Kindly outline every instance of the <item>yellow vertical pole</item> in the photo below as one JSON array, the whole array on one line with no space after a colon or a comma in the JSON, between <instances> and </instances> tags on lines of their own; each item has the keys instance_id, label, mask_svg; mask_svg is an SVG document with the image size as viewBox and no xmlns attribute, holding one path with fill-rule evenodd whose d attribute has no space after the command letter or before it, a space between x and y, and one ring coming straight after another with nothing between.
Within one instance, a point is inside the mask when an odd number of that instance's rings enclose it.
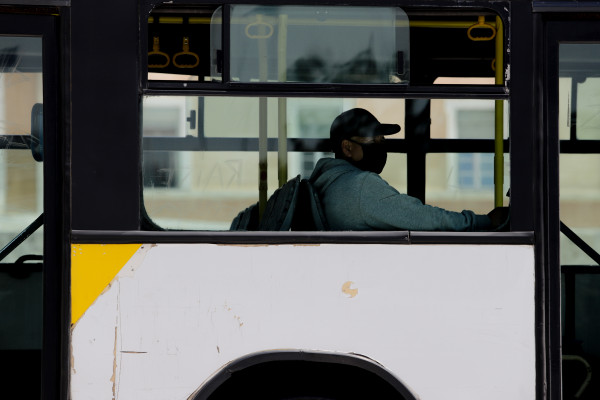
<instances>
[{"instance_id":1,"label":"yellow vertical pole","mask_svg":"<svg viewBox=\"0 0 600 400\"><path fill-rule=\"evenodd\" d=\"M494 203L495 207L499 207L503 206L503 199L504 195L503 191L504 163L503 135L504 131L504 104L503 100L495 100L495 144L494 167L494 183L495 187L494 198ZM495 45L495 82L498 86L504 84L503 49L503 26L501 18L496 16L496 27L497 31Z\"/></svg>"},{"instance_id":2,"label":"yellow vertical pole","mask_svg":"<svg viewBox=\"0 0 600 400\"><path fill-rule=\"evenodd\" d=\"M268 163L267 156L268 152L267 111L267 97L260 97L259 100L259 216L261 219L266 206L267 201L268 179ZM262 30L266 27L260 24L259 28L261 29L258 45L259 80L266 83L268 76L268 52L265 34ZM262 21L262 15L257 15L257 20Z\"/></svg>"},{"instance_id":3,"label":"yellow vertical pole","mask_svg":"<svg viewBox=\"0 0 600 400\"><path fill-rule=\"evenodd\" d=\"M267 97L260 97L259 100L259 217L262 217L264 210L265 210L268 197L267 195L268 187L268 164L267 157L268 151L267 122Z\"/></svg>"},{"instance_id":4,"label":"yellow vertical pole","mask_svg":"<svg viewBox=\"0 0 600 400\"><path fill-rule=\"evenodd\" d=\"M280 188L287 182L288 174L287 141L287 98L280 97L278 100L278 180ZM279 82L285 82L287 78L286 70L287 68L286 56L287 34L287 15L280 15L278 23L278 74Z\"/></svg>"}]
</instances>

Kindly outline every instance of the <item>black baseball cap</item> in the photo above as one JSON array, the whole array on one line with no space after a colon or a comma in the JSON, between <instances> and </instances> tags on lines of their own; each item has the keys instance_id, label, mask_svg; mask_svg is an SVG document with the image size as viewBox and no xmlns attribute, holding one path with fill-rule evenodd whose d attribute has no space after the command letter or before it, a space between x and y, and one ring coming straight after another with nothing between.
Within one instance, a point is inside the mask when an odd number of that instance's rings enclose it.
<instances>
[{"instance_id":1,"label":"black baseball cap","mask_svg":"<svg viewBox=\"0 0 600 400\"><path fill-rule=\"evenodd\" d=\"M337 116L333 122L330 129L330 139L332 148L335 152L339 148L339 144L343 140L354 136L363 137L373 137L381 135L392 135L402 130L398 124L382 124L367 110L360 108L355 108L344 112Z\"/></svg>"}]
</instances>

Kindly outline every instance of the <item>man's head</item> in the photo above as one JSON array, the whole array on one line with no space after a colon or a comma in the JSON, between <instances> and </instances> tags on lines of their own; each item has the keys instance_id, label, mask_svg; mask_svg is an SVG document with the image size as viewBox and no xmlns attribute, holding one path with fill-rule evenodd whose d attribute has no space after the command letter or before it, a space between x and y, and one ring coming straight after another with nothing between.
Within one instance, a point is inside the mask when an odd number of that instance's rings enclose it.
<instances>
[{"instance_id":1,"label":"man's head","mask_svg":"<svg viewBox=\"0 0 600 400\"><path fill-rule=\"evenodd\" d=\"M400 131L400 126L396 124L382 124L369 112L360 108L355 108L344 112L337 117L333 122L330 131L330 140L333 152L337 158L345 159L359 168L368 171L379 173L382 171L387 159L387 153L383 145L385 135L390 135Z\"/></svg>"}]
</instances>

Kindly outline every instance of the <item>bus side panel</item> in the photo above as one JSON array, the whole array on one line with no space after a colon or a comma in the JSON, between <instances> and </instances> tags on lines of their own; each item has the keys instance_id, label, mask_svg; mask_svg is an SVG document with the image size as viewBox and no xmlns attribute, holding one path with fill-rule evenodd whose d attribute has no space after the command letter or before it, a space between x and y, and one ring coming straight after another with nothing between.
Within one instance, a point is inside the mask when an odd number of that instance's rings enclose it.
<instances>
[{"instance_id":1,"label":"bus side panel","mask_svg":"<svg viewBox=\"0 0 600 400\"><path fill-rule=\"evenodd\" d=\"M278 349L304 349L362 354L377 361L399 378L422 399L533 399L535 393L534 253L531 245L346 245L342 244L253 246L197 244L161 244L142 246L72 327L71 392L73 399L147 399L185 399L225 364L249 353Z\"/></svg>"}]
</instances>

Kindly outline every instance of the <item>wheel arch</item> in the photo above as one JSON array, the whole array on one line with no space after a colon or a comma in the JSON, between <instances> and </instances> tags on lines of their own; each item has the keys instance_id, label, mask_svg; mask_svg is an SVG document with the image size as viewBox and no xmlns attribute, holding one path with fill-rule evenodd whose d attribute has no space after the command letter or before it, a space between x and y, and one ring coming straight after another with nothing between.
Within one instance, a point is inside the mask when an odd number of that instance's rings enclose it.
<instances>
[{"instance_id":1,"label":"wheel arch","mask_svg":"<svg viewBox=\"0 0 600 400\"><path fill-rule=\"evenodd\" d=\"M350 353L337 353L297 350L265 351L246 355L232 361L221 368L192 394L188 400L219 400L239 397L252 398L255 394L257 398L274 399L281 398L292 399L296 397L325 399L330 398L376 398L417 400L418 398L407 385L376 361L361 355Z\"/></svg>"}]
</instances>

